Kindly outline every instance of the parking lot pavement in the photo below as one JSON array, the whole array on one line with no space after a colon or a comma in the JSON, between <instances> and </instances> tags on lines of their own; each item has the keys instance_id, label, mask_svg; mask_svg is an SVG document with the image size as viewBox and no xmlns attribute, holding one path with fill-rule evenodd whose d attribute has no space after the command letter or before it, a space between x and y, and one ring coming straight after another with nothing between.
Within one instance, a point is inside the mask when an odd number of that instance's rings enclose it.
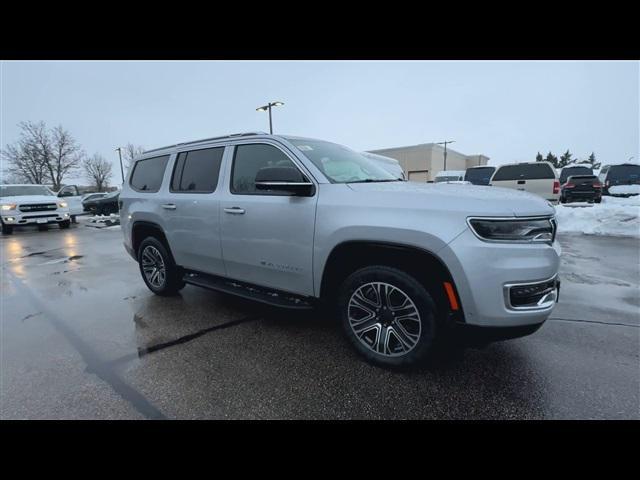
<instances>
[{"instance_id":1,"label":"parking lot pavement","mask_svg":"<svg viewBox=\"0 0 640 480\"><path fill-rule=\"evenodd\" d=\"M142 283L136 264L123 250L120 228L94 229L81 223L68 230L18 230L11 236L0 237L2 271L0 414L0 418L150 418L435 419L640 418L640 282L638 241L633 239L571 235L560 236L563 251L561 299L550 320L533 336L455 353L431 365L407 373L390 372L364 363L343 339L337 323L320 313L292 313L189 286L177 297L163 298L152 295Z\"/></svg>"}]
</instances>

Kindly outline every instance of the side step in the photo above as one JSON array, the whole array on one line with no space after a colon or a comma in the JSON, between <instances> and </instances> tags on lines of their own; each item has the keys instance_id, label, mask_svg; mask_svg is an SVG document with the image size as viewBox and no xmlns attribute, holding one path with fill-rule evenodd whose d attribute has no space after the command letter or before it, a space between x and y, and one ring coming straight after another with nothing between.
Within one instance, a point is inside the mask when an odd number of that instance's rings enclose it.
<instances>
[{"instance_id":1,"label":"side step","mask_svg":"<svg viewBox=\"0 0 640 480\"><path fill-rule=\"evenodd\" d=\"M208 274L186 270L183 279L186 283L213 290L234 295L278 307L293 309L307 310L314 308L313 302L312 298L281 291L268 289L254 285Z\"/></svg>"}]
</instances>

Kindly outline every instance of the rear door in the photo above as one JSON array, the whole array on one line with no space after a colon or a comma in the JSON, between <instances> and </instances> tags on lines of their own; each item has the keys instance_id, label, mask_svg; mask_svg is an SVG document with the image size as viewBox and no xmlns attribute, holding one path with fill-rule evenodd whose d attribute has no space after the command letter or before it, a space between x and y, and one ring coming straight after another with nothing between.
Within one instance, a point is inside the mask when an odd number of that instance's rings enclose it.
<instances>
[{"instance_id":1,"label":"rear door","mask_svg":"<svg viewBox=\"0 0 640 480\"><path fill-rule=\"evenodd\" d=\"M161 205L163 213L165 230L176 262L186 268L216 275L225 275L220 236L220 193L219 189L220 175L226 146L216 146L178 152L172 167L168 195Z\"/></svg>"}]
</instances>

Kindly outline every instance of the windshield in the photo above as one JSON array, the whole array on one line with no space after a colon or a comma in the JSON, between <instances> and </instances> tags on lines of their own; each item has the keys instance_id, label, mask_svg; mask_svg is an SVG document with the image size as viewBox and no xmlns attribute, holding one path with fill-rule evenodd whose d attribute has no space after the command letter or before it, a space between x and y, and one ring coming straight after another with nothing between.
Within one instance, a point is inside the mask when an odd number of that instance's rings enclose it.
<instances>
[{"instance_id":1,"label":"windshield","mask_svg":"<svg viewBox=\"0 0 640 480\"><path fill-rule=\"evenodd\" d=\"M14 186L0 185L0 197L20 196L33 195L38 195L55 196L46 186L42 185L24 185Z\"/></svg>"},{"instance_id":2,"label":"windshield","mask_svg":"<svg viewBox=\"0 0 640 480\"><path fill-rule=\"evenodd\" d=\"M457 181L461 180L461 176L457 175L453 176L440 176L435 178L435 183L440 183L444 182Z\"/></svg>"},{"instance_id":3,"label":"windshield","mask_svg":"<svg viewBox=\"0 0 640 480\"><path fill-rule=\"evenodd\" d=\"M611 166L607 177L608 180L613 182L618 181L636 181L640 180L640 165L617 165L615 166Z\"/></svg>"},{"instance_id":4,"label":"windshield","mask_svg":"<svg viewBox=\"0 0 640 480\"><path fill-rule=\"evenodd\" d=\"M495 167L484 167L480 168L471 168L467 170L465 176L464 180L470 182L475 185L489 185L490 180L492 175L495 170Z\"/></svg>"},{"instance_id":5,"label":"windshield","mask_svg":"<svg viewBox=\"0 0 640 480\"><path fill-rule=\"evenodd\" d=\"M577 166L573 167L563 168L561 172L560 179L560 183L563 184L567 181L568 177L575 175L589 175L593 173L592 169L588 167L582 166Z\"/></svg>"},{"instance_id":6,"label":"windshield","mask_svg":"<svg viewBox=\"0 0 640 480\"><path fill-rule=\"evenodd\" d=\"M401 179L385 170L374 161L359 153L344 146L324 141L306 139L286 138L319 168L332 183L381 182L397 181Z\"/></svg>"}]
</instances>

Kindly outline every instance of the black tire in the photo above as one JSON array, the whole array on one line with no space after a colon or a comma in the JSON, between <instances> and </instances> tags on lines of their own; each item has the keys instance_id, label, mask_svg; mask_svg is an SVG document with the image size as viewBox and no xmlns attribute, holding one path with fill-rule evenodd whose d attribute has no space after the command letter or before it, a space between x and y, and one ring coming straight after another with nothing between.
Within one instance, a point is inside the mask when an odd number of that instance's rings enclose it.
<instances>
[{"instance_id":1,"label":"black tire","mask_svg":"<svg viewBox=\"0 0 640 480\"><path fill-rule=\"evenodd\" d=\"M70 228L71 222L70 220L66 220L66 221L59 222L59 228L62 229L68 229Z\"/></svg>"},{"instance_id":2,"label":"black tire","mask_svg":"<svg viewBox=\"0 0 640 480\"><path fill-rule=\"evenodd\" d=\"M162 296L170 296L175 295L186 285L182 280L182 274L181 270L175 263L172 256L162 242L155 237L148 237L141 242L137 254L140 272L145 283L150 290L157 295ZM164 268L165 275L163 282L155 281L161 285L153 285L147 277L143 269L143 253L147 247L152 247L160 255Z\"/></svg>"},{"instance_id":3,"label":"black tire","mask_svg":"<svg viewBox=\"0 0 640 480\"><path fill-rule=\"evenodd\" d=\"M595 203L601 203L602 198L601 200L601 198L597 198L596 200L595 198Z\"/></svg>"},{"instance_id":4,"label":"black tire","mask_svg":"<svg viewBox=\"0 0 640 480\"><path fill-rule=\"evenodd\" d=\"M1 228L3 236L4 235L11 235L13 232L13 226L4 224L5 223L1 223Z\"/></svg>"},{"instance_id":5,"label":"black tire","mask_svg":"<svg viewBox=\"0 0 640 480\"><path fill-rule=\"evenodd\" d=\"M395 268L384 266L370 266L355 271L344 281L340 289L338 301L343 329L348 339L357 351L369 362L379 366L396 368L417 365L427 360L432 352L436 335L436 304L424 286L409 274ZM374 306L366 316L379 315L370 319L367 323L380 321L365 331L361 336L357 335L351 325L350 314L356 316L360 308L354 305L350 306L351 299L362 286L360 293L373 292L371 284L377 283L390 285L393 289L382 285L382 289L389 289L397 302L395 307L386 300L376 300L382 306L374 312ZM403 329L406 334L411 329L413 347L403 348L399 336L386 333L384 338L389 338L388 345L385 343L382 347L387 353L380 353L380 347L375 352L373 346L380 337L378 331L389 329L402 334L395 320L388 317L394 309L405 313L407 309L397 310L399 301L405 302L405 296L414 304L410 309L418 313L420 321L404 319ZM403 334L404 339L410 338ZM400 346L405 352L399 351Z\"/></svg>"}]
</instances>

